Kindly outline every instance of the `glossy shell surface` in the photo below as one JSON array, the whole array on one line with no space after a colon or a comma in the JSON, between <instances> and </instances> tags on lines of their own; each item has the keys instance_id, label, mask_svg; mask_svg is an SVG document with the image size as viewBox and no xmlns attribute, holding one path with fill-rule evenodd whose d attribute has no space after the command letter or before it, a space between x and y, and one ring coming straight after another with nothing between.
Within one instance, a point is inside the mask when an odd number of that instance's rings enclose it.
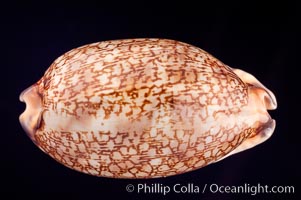
<instances>
[{"instance_id":1,"label":"glossy shell surface","mask_svg":"<svg viewBox=\"0 0 301 200\"><path fill-rule=\"evenodd\" d=\"M92 175L119 178L147 178L162 177L179 174L203 167L233 154L252 147L264 141L270 137L275 127L275 122L268 114L267 109L276 109L276 100L273 94L251 75L241 70L232 69L201 49L185 43L164 39L127 39L101 42L87 45L74 49L57 58L37 83L27 89L21 94L20 99L26 103L26 110L20 117L20 122L29 136L38 147L57 161L72 169Z\"/></svg>"}]
</instances>

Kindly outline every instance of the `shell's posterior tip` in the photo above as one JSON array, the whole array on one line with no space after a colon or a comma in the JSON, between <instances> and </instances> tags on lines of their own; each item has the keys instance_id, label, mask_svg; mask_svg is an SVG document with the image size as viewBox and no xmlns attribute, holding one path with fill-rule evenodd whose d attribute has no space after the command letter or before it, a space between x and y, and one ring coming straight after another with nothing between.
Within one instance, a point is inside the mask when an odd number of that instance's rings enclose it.
<instances>
[{"instance_id":1,"label":"shell's posterior tip","mask_svg":"<svg viewBox=\"0 0 301 200\"><path fill-rule=\"evenodd\" d=\"M264 99L266 107L268 110L275 110L277 107L277 101L275 95L270 90L266 89L266 91L268 95L267 97L266 95Z\"/></svg>"},{"instance_id":2,"label":"shell's posterior tip","mask_svg":"<svg viewBox=\"0 0 301 200\"><path fill-rule=\"evenodd\" d=\"M257 97L256 102L259 104L257 105L262 105L265 110L275 110L277 107L277 102L274 94L268 89L264 87L252 86L250 89L251 93L256 94Z\"/></svg>"},{"instance_id":3,"label":"shell's posterior tip","mask_svg":"<svg viewBox=\"0 0 301 200\"><path fill-rule=\"evenodd\" d=\"M41 97L38 92L38 85L33 85L25 90L21 93L19 98L21 102L25 102L26 106L26 108L24 112L19 116L19 120L22 127L30 138L35 142L35 138L34 135L40 124L41 117L42 105Z\"/></svg>"},{"instance_id":4,"label":"shell's posterior tip","mask_svg":"<svg viewBox=\"0 0 301 200\"><path fill-rule=\"evenodd\" d=\"M254 86L255 90L259 95L263 97L262 99L265 107L268 110L275 110L277 107L277 101L275 95L268 89L259 81L252 75L242 70L238 69L233 69L232 67L233 72L244 82L253 86Z\"/></svg>"}]
</instances>

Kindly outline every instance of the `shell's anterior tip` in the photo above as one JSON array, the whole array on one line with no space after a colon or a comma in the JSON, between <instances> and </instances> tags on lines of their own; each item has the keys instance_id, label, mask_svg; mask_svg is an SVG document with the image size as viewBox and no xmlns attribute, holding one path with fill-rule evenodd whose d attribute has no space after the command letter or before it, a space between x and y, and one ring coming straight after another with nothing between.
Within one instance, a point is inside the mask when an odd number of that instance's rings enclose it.
<instances>
[{"instance_id":1,"label":"shell's anterior tip","mask_svg":"<svg viewBox=\"0 0 301 200\"><path fill-rule=\"evenodd\" d=\"M37 129L39 128L41 119L42 104L41 97L38 92L38 85L33 85L25 90L21 93L19 98L21 102L25 102L26 106L26 108L24 112L20 115L19 120L22 126L22 127L30 138L35 142L35 138L34 136Z\"/></svg>"},{"instance_id":2,"label":"shell's anterior tip","mask_svg":"<svg viewBox=\"0 0 301 200\"><path fill-rule=\"evenodd\" d=\"M276 125L276 120L272 119L270 121L269 127L267 127L266 135L267 134L268 135L267 139L272 135L275 129Z\"/></svg>"},{"instance_id":3,"label":"shell's anterior tip","mask_svg":"<svg viewBox=\"0 0 301 200\"><path fill-rule=\"evenodd\" d=\"M276 125L276 121L273 119L269 119L268 121L262 124L261 123L259 127L258 125L258 132L257 132L248 138L243 141L238 147L221 159L223 159L231 155L244 151L260 144L264 142L269 139L272 135L275 129Z\"/></svg>"}]
</instances>

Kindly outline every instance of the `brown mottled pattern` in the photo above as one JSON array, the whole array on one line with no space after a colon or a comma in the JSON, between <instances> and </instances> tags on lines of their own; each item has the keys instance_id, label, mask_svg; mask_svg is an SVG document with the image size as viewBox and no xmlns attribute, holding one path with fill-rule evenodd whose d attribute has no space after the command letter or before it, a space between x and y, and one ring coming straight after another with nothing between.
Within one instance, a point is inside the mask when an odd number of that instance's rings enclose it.
<instances>
[{"instance_id":1,"label":"brown mottled pattern","mask_svg":"<svg viewBox=\"0 0 301 200\"><path fill-rule=\"evenodd\" d=\"M223 157L237 147L254 130L243 122L235 123L226 118L236 117L242 107L247 104L247 86L233 73L231 69L206 52L196 47L183 43L171 40L159 39L128 39L95 43L71 50L57 59L46 72L44 77L39 81L39 92L42 96L43 104L43 111L41 125L35 135L36 142L39 147L58 161L69 167L82 172L99 176L129 178L139 178L160 177L182 173L202 167Z\"/></svg>"}]
</instances>

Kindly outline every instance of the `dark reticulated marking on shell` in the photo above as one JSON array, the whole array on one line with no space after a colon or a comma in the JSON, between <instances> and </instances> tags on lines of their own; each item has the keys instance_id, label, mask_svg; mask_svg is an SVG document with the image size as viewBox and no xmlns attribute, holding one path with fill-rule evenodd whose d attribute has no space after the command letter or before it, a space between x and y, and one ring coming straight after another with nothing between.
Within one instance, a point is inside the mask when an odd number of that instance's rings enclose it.
<instances>
[{"instance_id":1,"label":"dark reticulated marking on shell","mask_svg":"<svg viewBox=\"0 0 301 200\"><path fill-rule=\"evenodd\" d=\"M20 122L30 137L40 149L62 164L78 171L98 176L121 178L145 178L162 177L179 174L203 167L233 154L252 147L264 141L270 137L275 127L275 122L268 114L267 109L276 109L276 100L272 92L267 89L253 76L241 70L230 68L206 52L191 45L176 41L164 39L126 39L94 43L74 49L57 58L39 81L21 94L20 99L26 102L26 110L20 117Z\"/></svg>"}]
</instances>

